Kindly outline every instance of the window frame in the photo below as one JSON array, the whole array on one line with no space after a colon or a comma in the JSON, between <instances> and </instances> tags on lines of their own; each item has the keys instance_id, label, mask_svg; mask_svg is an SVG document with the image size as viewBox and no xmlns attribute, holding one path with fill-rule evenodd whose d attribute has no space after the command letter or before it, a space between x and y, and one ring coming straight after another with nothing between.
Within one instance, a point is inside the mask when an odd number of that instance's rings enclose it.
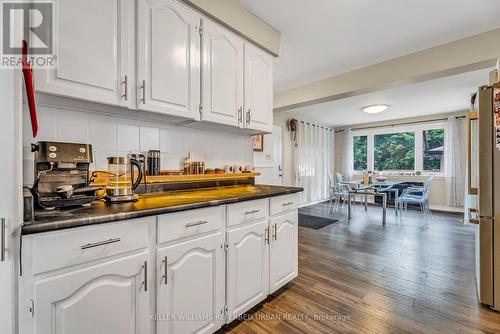
<instances>
[{"instance_id":1,"label":"window frame","mask_svg":"<svg viewBox=\"0 0 500 334\"><path fill-rule=\"evenodd\" d=\"M351 130L350 138L350 142L353 143L353 137L362 136L367 136L367 170L374 172L374 135L384 135L406 132L415 133L415 138L414 148L415 154L415 168L413 171L403 170L378 171L376 172L399 173L413 173L420 171L422 176L434 175L444 177L446 174L446 160L448 141L448 129L447 122L434 122L430 123L424 123L408 125L403 125L387 126L376 128L367 129ZM438 129L444 129L444 152L443 156L444 162L443 167L443 171L439 172L425 171L423 169L424 148L423 141L423 132L427 130L435 130ZM354 160L352 156L351 160L352 162L351 171L353 175L359 175L364 172L354 170Z\"/></svg>"},{"instance_id":2,"label":"window frame","mask_svg":"<svg viewBox=\"0 0 500 334\"><path fill-rule=\"evenodd\" d=\"M353 168L351 168L354 173L361 173L364 171L362 170L356 170L354 167L355 160L354 157L354 137L366 137L366 152L367 156L366 163L367 168L369 167L368 162L368 154L369 141L368 136L364 135L354 135L356 136L351 136L351 140L350 141L352 144L353 148L352 167Z\"/></svg>"}]
</instances>

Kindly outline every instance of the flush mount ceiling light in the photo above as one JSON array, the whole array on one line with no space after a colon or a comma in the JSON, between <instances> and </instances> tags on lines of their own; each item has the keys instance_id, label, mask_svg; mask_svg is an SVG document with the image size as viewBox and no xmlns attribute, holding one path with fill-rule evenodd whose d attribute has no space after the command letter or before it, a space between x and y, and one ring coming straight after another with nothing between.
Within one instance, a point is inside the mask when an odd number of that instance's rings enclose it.
<instances>
[{"instance_id":1,"label":"flush mount ceiling light","mask_svg":"<svg viewBox=\"0 0 500 334\"><path fill-rule=\"evenodd\" d=\"M364 107L362 110L367 113L374 114L382 112L388 109L388 105L378 104L380 105L373 105Z\"/></svg>"}]
</instances>

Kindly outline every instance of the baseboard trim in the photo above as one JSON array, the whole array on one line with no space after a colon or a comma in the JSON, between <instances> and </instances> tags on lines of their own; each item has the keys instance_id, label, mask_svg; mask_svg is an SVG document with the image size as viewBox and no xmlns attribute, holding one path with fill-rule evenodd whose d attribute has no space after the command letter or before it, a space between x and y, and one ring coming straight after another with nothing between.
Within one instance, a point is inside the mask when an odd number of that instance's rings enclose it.
<instances>
[{"instance_id":1,"label":"baseboard trim","mask_svg":"<svg viewBox=\"0 0 500 334\"><path fill-rule=\"evenodd\" d=\"M445 214L453 216L462 217L464 216L463 208L456 207L442 206L431 206L431 210L434 214L435 213ZM321 201L317 201L305 204L300 204L299 208L308 206L320 203L328 202L330 200L319 200ZM368 206L381 207L381 206L382 205L371 202L366 203ZM407 210L418 211L420 209L411 207ZM393 206L388 206L388 209L392 209L395 207ZM359 201L353 204L359 205Z\"/></svg>"}]
</instances>

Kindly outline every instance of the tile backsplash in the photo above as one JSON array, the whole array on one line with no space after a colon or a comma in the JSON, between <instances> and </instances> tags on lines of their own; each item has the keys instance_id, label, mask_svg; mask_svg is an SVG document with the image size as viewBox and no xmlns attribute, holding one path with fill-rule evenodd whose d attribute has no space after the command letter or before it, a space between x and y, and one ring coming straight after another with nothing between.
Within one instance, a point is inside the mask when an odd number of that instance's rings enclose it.
<instances>
[{"instance_id":1,"label":"tile backsplash","mask_svg":"<svg viewBox=\"0 0 500 334\"><path fill-rule=\"evenodd\" d=\"M32 142L47 140L54 141L88 143L92 144L94 153L94 163L91 168L97 170L107 170L106 156L124 156L128 153L155 149L161 151L161 169L181 169L182 158L190 151L192 161L206 161L207 167L217 167L230 164L252 164L252 141L250 136L203 130L165 124L160 125L152 122L138 121L90 112L67 110L43 106L39 106L38 110L39 133L36 139L32 139L29 117L27 112L23 112L23 135L24 157L23 167L24 183L30 185L33 181L33 155L30 151L30 146Z\"/></svg>"}]
</instances>

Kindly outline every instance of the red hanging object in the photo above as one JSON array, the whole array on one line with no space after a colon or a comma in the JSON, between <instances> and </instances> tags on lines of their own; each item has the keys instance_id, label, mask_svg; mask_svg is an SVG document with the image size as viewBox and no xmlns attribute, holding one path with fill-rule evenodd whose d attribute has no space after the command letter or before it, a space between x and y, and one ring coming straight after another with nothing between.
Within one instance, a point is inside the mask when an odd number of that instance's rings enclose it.
<instances>
[{"instance_id":1,"label":"red hanging object","mask_svg":"<svg viewBox=\"0 0 500 334\"><path fill-rule=\"evenodd\" d=\"M22 71L24 78L25 85L27 98L31 121L33 135L34 139L37 135L38 129L38 125L36 107L35 102L34 91L31 66L27 59L28 49L28 43L23 39L22 52Z\"/></svg>"}]
</instances>

